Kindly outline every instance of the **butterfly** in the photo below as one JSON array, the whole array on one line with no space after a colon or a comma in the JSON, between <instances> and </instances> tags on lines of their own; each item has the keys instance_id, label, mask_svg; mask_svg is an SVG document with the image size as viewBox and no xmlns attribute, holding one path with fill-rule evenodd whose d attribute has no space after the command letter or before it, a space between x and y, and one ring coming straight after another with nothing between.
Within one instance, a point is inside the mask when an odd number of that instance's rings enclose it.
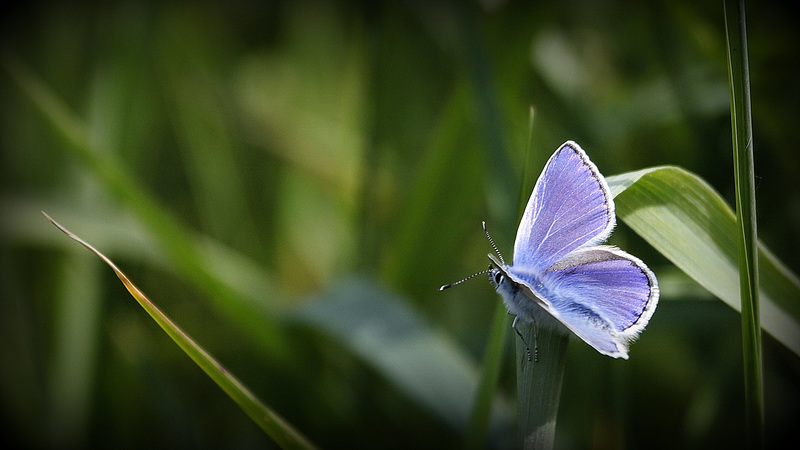
<instances>
[{"instance_id":1,"label":"butterfly","mask_svg":"<svg viewBox=\"0 0 800 450\"><path fill-rule=\"evenodd\" d=\"M614 202L606 180L577 143L567 140L549 159L536 183L521 220L515 239L512 265L507 265L491 238L484 223L484 229L497 256L490 254L490 268L475 275L487 273L491 282L501 296L510 314L516 317L511 325L531 353L517 326L519 320L570 331L602 354L617 358L628 359L629 344L636 339L652 317L659 299L659 290L656 276L641 260L613 246L603 245L616 225ZM460 283L466 280L442 286L441 290Z\"/></svg>"}]
</instances>

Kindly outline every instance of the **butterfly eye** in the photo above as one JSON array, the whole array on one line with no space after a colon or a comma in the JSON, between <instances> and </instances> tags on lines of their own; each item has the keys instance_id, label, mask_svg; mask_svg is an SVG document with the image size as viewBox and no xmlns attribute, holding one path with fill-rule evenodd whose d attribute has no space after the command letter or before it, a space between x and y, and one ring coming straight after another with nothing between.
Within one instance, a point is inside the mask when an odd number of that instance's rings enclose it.
<instances>
[{"instance_id":1,"label":"butterfly eye","mask_svg":"<svg viewBox=\"0 0 800 450\"><path fill-rule=\"evenodd\" d=\"M500 285L502 282L504 277L502 273L498 271L494 275L494 280L495 284Z\"/></svg>"}]
</instances>

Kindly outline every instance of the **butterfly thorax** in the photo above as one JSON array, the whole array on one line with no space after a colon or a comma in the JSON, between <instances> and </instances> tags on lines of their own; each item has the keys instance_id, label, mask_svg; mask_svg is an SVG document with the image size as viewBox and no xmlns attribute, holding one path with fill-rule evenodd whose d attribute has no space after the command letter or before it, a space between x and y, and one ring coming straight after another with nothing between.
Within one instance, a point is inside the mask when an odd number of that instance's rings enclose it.
<instances>
[{"instance_id":1,"label":"butterfly thorax","mask_svg":"<svg viewBox=\"0 0 800 450\"><path fill-rule=\"evenodd\" d=\"M546 301L542 292L536 292L531 289L516 282L508 273L508 266L494 265L487 271L490 282L501 296L509 313L526 322L535 322L542 327L567 331L564 327L547 312L542 308L541 303Z\"/></svg>"}]
</instances>

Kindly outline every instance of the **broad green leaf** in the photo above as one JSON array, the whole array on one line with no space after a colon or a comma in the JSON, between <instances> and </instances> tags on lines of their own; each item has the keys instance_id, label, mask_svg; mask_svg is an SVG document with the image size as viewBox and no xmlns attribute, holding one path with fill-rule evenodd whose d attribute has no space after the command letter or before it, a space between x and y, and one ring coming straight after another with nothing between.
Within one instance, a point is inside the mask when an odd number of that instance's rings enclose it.
<instances>
[{"instance_id":1,"label":"broad green leaf","mask_svg":"<svg viewBox=\"0 0 800 450\"><path fill-rule=\"evenodd\" d=\"M679 268L705 288L733 308L740 312L737 230L735 214L721 196L701 178L679 167L661 166L622 174L606 178L615 197L618 217ZM762 329L800 356L800 280L792 273L764 246L759 243L759 267Z\"/></svg>"},{"instance_id":2,"label":"broad green leaf","mask_svg":"<svg viewBox=\"0 0 800 450\"><path fill-rule=\"evenodd\" d=\"M153 319L194 362L244 410L259 427L263 429L281 448L295 448L299 449L316 448L309 440L297 431L280 416L265 405L245 386L232 374L218 362L167 316L137 287L128 278L111 260L90 245L58 223L45 213L43 213L53 224L68 236L81 244L103 260L107 265L111 267L129 292Z\"/></svg>"}]
</instances>

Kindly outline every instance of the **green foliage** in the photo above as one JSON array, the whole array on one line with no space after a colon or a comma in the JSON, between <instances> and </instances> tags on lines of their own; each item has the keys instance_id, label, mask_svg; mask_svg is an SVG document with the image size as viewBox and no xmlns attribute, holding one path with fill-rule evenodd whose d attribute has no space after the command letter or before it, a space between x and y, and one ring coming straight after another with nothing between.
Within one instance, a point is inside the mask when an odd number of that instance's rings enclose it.
<instances>
[{"instance_id":1,"label":"green foliage","mask_svg":"<svg viewBox=\"0 0 800 450\"><path fill-rule=\"evenodd\" d=\"M568 138L578 141L605 175L613 174L620 223L611 241L643 259L659 277L663 300L628 361L613 361L575 340L566 347L555 447L741 447L745 433L739 293L729 104L723 10L716 4L616 2L437 5L281 2L208 5L134 2L86 6L24 6L2 17L0 256L0 405L12 439L29 447L265 447L273 442L157 328L100 262L54 230L38 213L45 210L114 260L171 318L273 410L321 447L460 448L468 435L499 449L516 446L516 362L502 349L517 339L497 311L498 296L480 279L440 294L437 287L484 268L489 249L479 225L485 219L500 249L510 255L516 224L516 207L552 151ZM780 442L792 433L799 402L797 273L800 268L800 186L795 182L800 159L792 144L798 100L795 90L798 31L791 7L755 4L747 9L758 212L766 442ZM474 403L485 361L503 361L480 402ZM527 124L531 104L537 112L532 134Z\"/></svg>"},{"instance_id":2,"label":"green foliage","mask_svg":"<svg viewBox=\"0 0 800 450\"><path fill-rule=\"evenodd\" d=\"M736 310L741 310L740 292L738 288L739 266L737 239L738 233L735 213L707 183L695 175L677 167L657 167L610 177L608 183L616 197L618 216L649 243L695 281ZM761 287L761 297L766 314L762 319L762 328L797 355L800 355L800 309L797 300L800 296L800 280L778 261L768 249L762 246L759 250L760 262L760 278L766 281Z\"/></svg>"},{"instance_id":3,"label":"green foliage","mask_svg":"<svg viewBox=\"0 0 800 450\"><path fill-rule=\"evenodd\" d=\"M60 230L95 254L112 269L128 291L140 305L176 344L233 400L249 415L251 419L271 437L282 449L304 449L315 448L307 439L277 414L271 410L255 397L251 391L200 346L165 314L107 257L44 213L47 218Z\"/></svg>"}]
</instances>

